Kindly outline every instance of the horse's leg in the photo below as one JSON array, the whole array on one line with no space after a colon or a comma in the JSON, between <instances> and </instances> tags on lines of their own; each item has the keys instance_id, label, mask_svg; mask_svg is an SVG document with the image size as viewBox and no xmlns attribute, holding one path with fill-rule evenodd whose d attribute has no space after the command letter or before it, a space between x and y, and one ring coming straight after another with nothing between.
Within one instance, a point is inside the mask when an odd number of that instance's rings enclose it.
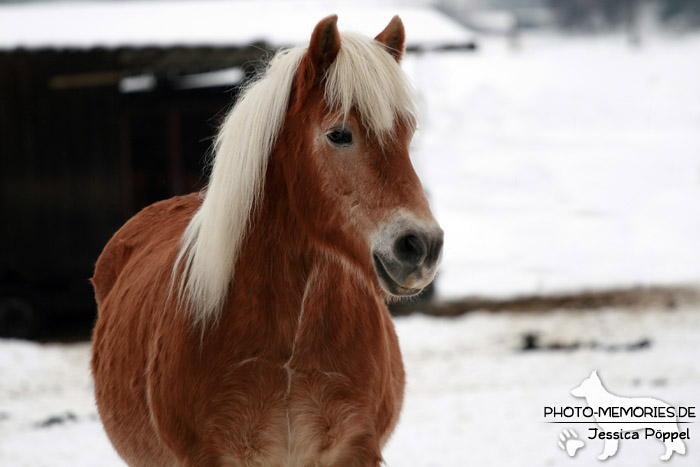
<instances>
[{"instance_id":1,"label":"horse's leg","mask_svg":"<svg viewBox=\"0 0 700 467\"><path fill-rule=\"evenodd\" d=\"M373 434L367 434L358 436L347 443L347 449L339 451L335 457L335 462L328 464L337 467L345 466L368 467L379 467L382 463L382 459L376 436ZM320 465L326 465L322 460Z\"/></svg>"}]
</instances>

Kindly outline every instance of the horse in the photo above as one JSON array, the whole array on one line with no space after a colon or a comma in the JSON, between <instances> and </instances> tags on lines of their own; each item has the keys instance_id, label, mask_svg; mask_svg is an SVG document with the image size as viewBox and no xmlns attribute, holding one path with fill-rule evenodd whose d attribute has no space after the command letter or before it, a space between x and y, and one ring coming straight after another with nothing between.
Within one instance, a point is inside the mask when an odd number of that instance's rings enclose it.
<instances>
[{"instance_id":1,"label":"horse","mask_svg":"<svg viewBox=\"0 0 700 467\"><path fill-rule=\"evenodd\" d=\"M338 31L336 15L321 20L313 30L309 44L276 53L265 70L247 86L222 123L213 146L213 164L207 186L203 191L158 202L137 213L112 236L97 261L92 280L99 312L93 333L92 366L97 408L106 433L119 455L132 466L376 466L383 462L381 451L396 425L403 401L405 375L397 337L386 302L417 294L433 280L441 255L443 232L431 213L425 193L409 159L409 145L416 126L416 94L400 67L406 34L398 16L374 39Z\"/></svg>"}]
</instances>

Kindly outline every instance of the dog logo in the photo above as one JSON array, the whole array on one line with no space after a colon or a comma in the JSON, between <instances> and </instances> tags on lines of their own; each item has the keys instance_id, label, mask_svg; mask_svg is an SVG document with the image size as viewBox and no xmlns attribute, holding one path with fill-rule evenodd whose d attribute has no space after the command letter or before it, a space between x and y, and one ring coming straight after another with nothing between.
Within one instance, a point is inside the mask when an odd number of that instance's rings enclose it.
<instances>
[{"instance_id":1,"label":"dog logo","mask_svg":"<svg viewBox=\"0 0 700 467\"><path fill-rule=\"evenodd\" d=\"M645 438L654 437L663 441L665 448L665 453L659 458L665 461L671 458L674 452L683 455L686 451L686 447L682 440L683 436L679 429L675 416L666 416L672 409L670 405L660 400L648 397L635 397L631 398L619 396L608 392L594 369L590 376L570 392L573 396L585 399L588 406L592 409L598 428L591 428L592 435L588 439L598 438L604 440L603 452L598 456L599 461L605 460L616 454L620 439L639 439L638 431L643 430Z\"/></svg>"}]
</instances>

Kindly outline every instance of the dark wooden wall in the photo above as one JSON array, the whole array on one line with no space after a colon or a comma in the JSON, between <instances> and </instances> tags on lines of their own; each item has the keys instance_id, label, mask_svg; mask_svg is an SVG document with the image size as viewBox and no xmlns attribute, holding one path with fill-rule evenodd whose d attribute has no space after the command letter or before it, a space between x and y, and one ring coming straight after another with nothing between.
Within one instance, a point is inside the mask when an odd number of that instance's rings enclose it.
<instances>
[{"instance_id":1,"label":"dark wooden wall","mask_svg":"<svg viewBox=\"0 0 700 467\"><path fill-rule=\"evenodd\" d=\"M212 137L221 116L235 98L235 89L215 88L181 91L171 88L163 77L241 64L241 57L221 50L203 52L165 50L161 51L105 50L96 49L88 51L17 51L0 53L0 283L0 329L2 325L2 299L18 297L29 302L41 316L57 319L79 309L93 315L92 293L88 282L96 259L107 240L127 219L141 208L158 200L200 189L205 181L202 173ZM121 94L118 85L120 77L144 71L155 73L159 85L150 92Z\"/></svg>"}]
</instances>

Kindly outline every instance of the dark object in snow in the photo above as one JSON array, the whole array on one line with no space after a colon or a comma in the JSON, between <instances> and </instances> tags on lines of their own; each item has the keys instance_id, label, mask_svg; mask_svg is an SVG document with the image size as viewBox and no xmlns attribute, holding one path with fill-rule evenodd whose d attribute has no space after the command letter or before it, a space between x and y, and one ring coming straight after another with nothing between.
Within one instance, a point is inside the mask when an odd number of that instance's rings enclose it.
<instances>
[{"instance_id":1,"label":"dark object in snow","mask_svg":"<svg viewBox=\"0 0 700 467\"><path fill-rule=\"evenodd\" d=\"M666 386L668 382L667 379L662 377L663 378L657 378L651 381L651 385L657 387L661 387Z\"/></svg>"},{"instance_id":2,"label":"dark object in snow","mask_svg":"<svg viewBox=\"0 0 700 467\"><path fill-rule=\"evenodd\" d=\"M624 344L611 345L605 346L598 344L595 346L602 346L603 350L612 351L631 351L645 349L650 347L651 342L648 338L644 338L636 342Z\"/></svg>"},{"instance_id":3,"label":"dark object in snow","mask_svg":"<svg viewBox=\"0 0 700 467\"><path fill-rule=\"evenodd\" d=\"M609 352L626 351L633 351L645 349L651 347L651 339L645 338L635 342L622 344L602 344L596 341L563 343L559 342L554 342L543 344L539 342L539 336L535 333L529 332L522 335L522 344L519 350L524 351L542 350L553 351L571 351L584 348L600 350Z\"/></svg>"},{"instance_id":4,"label":"dark object in snow","mask_svg":"<svg viewBox=\"0 0 700 467\"><path fill-rule=\"evenodd\" d=\"M523 351L536 350L538 349L538 336L533 333L526 333L523 337L523 344L522 349Z\"/></svg>"},{"instance_id":5,"label":"dark object in snow","mask_svg":"<svg viewBox=\"0 0 700 467\"><path fill-rule=\"evenodd\" d=\"M9 414L5 412L0 412L0 421L1 421L5 420L9 418Z\"/></svg>"},{"instance_id":6,"label":"dark object in snow","mask_svg":"<svg viewBox=\"0 0 700 467\"><path fill-rule=\"evenodd\" d=\"M70 421L76 421L77 417L71 412L66 412L65 414L61 415L52 416L45 420L36 424L37 428L44 428L63 423Z\"/></svg>"}]
</instances>

